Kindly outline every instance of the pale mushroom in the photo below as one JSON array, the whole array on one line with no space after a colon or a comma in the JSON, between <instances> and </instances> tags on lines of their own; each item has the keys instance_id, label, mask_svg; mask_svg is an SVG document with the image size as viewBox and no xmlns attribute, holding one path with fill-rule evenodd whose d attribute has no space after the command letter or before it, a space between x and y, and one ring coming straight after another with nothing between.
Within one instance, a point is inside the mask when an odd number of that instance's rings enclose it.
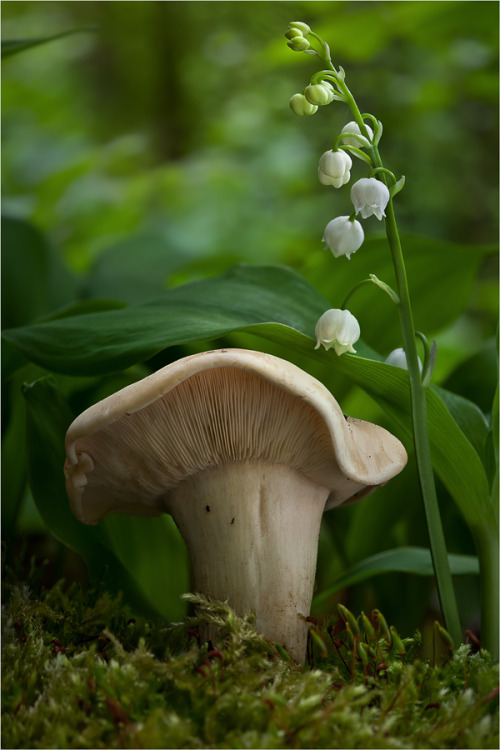
<instances>
[{"instance_id":1,"label":"pale mushroom","mask_svg":"<svg viewBox=\"0 0 500 750\"><path fill-rule=\"evenodd\" d=\"M403 446L395 437L377 425L344 416L338 404L324 385L291 363L257 351L226 349L193 355L180 360L131 385L87 409L71 425L66 436L66 484L72 510L80 521L91 525L112 512L152 515L171 513L190 551L196 590L215 599L227 600L239 614L254 610L257 630L269 639L284 646L297 662L304 662L307 639L307 624L314 584L320 523L324 511L357 500L401 471L408 460Z\"/></svg>"}]
</instances>

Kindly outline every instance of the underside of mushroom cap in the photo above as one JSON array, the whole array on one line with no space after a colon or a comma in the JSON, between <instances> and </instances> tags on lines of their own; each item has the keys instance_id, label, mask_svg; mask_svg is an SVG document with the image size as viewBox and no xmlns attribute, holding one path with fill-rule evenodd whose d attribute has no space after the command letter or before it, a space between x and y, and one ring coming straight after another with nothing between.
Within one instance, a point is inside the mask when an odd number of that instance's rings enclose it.
<instances>
[{"instance_id":1,"label":"underside of mushroom cap","mask_svg":"<svg viewBox=\"0 0 500 750\"><path fill-rule=\"evenodd\" d=\"M236 462L259 462L287 465L316 483L329 489L328 509L359 498L399 473L406 463L406 453L401 443L383 428L373 424L345 417L335 399L321 383L291 363L268 354L248 350L224 349L186 357L127 387L89 408L72 423L66 437L66 486L73 512L83 523L93 523L112 512L126 512L144 515L155 515L168 511L168 493L185 479L205 470Z\"/></svg>"}]
</instances>

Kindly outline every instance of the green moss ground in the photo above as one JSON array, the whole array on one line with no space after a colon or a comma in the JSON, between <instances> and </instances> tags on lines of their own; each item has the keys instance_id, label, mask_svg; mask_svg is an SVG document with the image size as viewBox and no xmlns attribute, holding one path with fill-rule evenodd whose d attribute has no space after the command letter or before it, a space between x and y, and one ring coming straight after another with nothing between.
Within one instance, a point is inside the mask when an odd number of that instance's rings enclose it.
<instances>
[{"instance_id":1,"label":"green moss ground","mask_svg":"<svg viewBox=\"0 0 500 750\"><path fill-rule=\"evenodd\" d=\"M302 671L253 629L251 617L240 620L226 605L194 598L193 603L205 603L204 613L179 624L163 626L132 618L125 604L104 592L83 592L76 584L65 591L62 583L38 593L36 586L5 580L3 605L2 748L498 748L498 669L485 652L473 653L463 644L443 663L434 667L413 657L419 638L405 639L405 657L382 638L364 640L364 651L357 646L358 660L353 653L353 640L342 622L333 629L315 627L307 665ZM198 642L196 632L202 620L219 626L218 650Z\"/></svg>"}]
</instances>

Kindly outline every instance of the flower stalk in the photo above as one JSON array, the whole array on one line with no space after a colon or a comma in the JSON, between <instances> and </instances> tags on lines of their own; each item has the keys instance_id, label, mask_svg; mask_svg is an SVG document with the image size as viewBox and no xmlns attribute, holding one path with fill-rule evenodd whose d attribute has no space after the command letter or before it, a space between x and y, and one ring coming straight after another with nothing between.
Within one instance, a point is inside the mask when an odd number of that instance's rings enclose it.
<instances>
[{"instance_id":1,"label":"flower stalk","mask_svg":"<svg viewBox=\"0 0 500 750\"><path fill-rule=\"evenodd\" d=\"M385 230L392 257L399 298L398 310L404 347L407 359L410 391L413 437L417 468L429 537L430 547L440 604L447 629L456 643L462 642L462 632L439 508L432 465L428 430L425 388L422 382L419 365L415 330L405 264L395 215L392 195L386 207L385 218ZM342 80L340 84L345 91L346 101L363 133L364 122L354 99ZM375 169L384 169L376 144L371 146L371 155ZM385 182L385 173L381 173Z\"/></svg>"},{"instance_id":2,"label":"flower stalk","mask_svg":"<svg viewBox=\"0 0 500 750\"><path fill-rule=\"evenodd\" d=\"M378 145L382 132L382 125L371 115L362 115L352 94L345 83L345 74L342 69L336 70L331 61L328 45L311 31L310 36L318 42L320 51L311 52L319 56L328 69L314 75L313 82L328 81L336 86L340 99L346 103L353 115L353 123L349 123L350 136L355 136L358 129L362 139L358 139L358 145L366 149L365 159L371 166L370 178L376 178L390 193L385 210L378 218L384 215L386 234L391 253L397 285L398 307L401 328L408 369L413 437L417 467L429 536L430 546L440 603L446 627L456 644L462 642L462 633L436 491L431 457L427 418L426 393L420 370L415 330L405 265L393 204L393 197L404 186L404 178L398 181L384 166L378 150ZM375 132L364 122L367 118L374 127ZM353 145L347 145L348 149L353 153Z\"/></svg>"},{"instance_id":3,"label":"flower stalk","mask_svg":"<svg viewBox=\"0 0 500 750\"><path fill-rule=\"evenodd\" d=\"M409 378L414 446L421 491L426 517L431 552L440 602L447 629L456 643L463 641L458 610L454 590L436 492L431 457L428 430L425 388L421 379L411 304L403 255L391 197L386 210L385 226L392 257L400 300L398 307L404 347L407 359Z\"/></svg>"}]
</instances>

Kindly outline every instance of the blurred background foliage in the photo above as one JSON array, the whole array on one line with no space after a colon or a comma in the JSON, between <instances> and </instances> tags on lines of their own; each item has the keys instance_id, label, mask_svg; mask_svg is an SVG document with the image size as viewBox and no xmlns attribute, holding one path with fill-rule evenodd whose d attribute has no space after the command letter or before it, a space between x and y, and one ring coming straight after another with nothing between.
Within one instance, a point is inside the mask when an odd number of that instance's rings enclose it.
<instances>
[{"instance_id":1,"label":"blurred background foliage","mask_svg":"<svg viewBox=\"0 0 500 750\"><path fill-rule=\"evenodd\" d=\"M490 411L497 378L495 337L497 316L498 98L498 4L490 2L2 2L2 37L9 40L48 36L70 29L96 27L5 59L2 71L3 238L16 248L17 262L3 265L3 326L9 328L26 324L62 306L82 299L115 300L117 305L140 303L184 282L219 274L235 262L288 264L307 277L336 306L354 283L370 271L391 282L379 267L387 262L380 227L369 221L364 228L371 241L349 262L333 264L320 243L325 224L349 208L347 192L325 189L316 180L317 159L350 117L344 105L335 104L308 118L296 118L287 103L317 69L314 58L291 52L282 36L290 20L305 20L330 44L335 64L343 66L363 111L371 112L384 122L383 155L385 165L407 180L396 206L401 232L410 237L429 237L429 243L408 239L416 295L429 302L421 326L438 340L439 354L435 381ZM342 509L324 523L317 576L321 588L349 565L381 550L407 544L428 545L411 455L408 470L366 503ZM20 384L45 372L30 364L4 386L4 490L22 498L4 524L11 536L22 532L37 540L37 551L56 560L55 574L82 575L78 565L46 532L26 485L26 466L16 448L23 439L24 419ZM432 579L393 573L359 585L350 592L352 607L379 606L402 631L414 629L433 605ZM59 385L75 411L197 346L177 347L130 371L101 379L60 378ZM389 303L372 292L360 292L351 310L361 319L364 341L383 356L399 344L397 319ZM345 377L332 375L329 384L346 412L386 424L385 413ZM475 553L470 534L443 487L439 491L450 552ZM466 577L457 582L461 605L471 628L477 617L477 581ZM249 334L235 334L223 343L253 347L255 342ZM269 344L269 350L287 357L287 352ZM359 163L354 174L365 176Z\"/></svg>"},{"instance_id":2,"label":"blurred background foliage","mask_svg":"<svg viewBox=\"0 0 500 750\"><path fill-rule=\"evenodd\" d=\"M497 175L497 4L488 2L241 2L6 2L3 6L3 36L9 38L49 35L57 31L96 24L96 31L62 39L7 60L3 76L4 210L32 219L59 247L72 268L87 269L104 248L138 234L152 236L185 260L227 255L255 262L275 260L300 263L320 247L323 225L340 210L345 210L346 196L325 190L313 179L318 153L326 150L346 118L346 108L336 104L303 121L291 116L286 102L317 68L314 58L290 52L282 38L290 18L306 18L331 45L333 59L344 68L363 108L384 120L384 160L396 174L404 173L408 181L397 211L402 231L468 243L496 241Z\"/></svg>"}]
</instances>

